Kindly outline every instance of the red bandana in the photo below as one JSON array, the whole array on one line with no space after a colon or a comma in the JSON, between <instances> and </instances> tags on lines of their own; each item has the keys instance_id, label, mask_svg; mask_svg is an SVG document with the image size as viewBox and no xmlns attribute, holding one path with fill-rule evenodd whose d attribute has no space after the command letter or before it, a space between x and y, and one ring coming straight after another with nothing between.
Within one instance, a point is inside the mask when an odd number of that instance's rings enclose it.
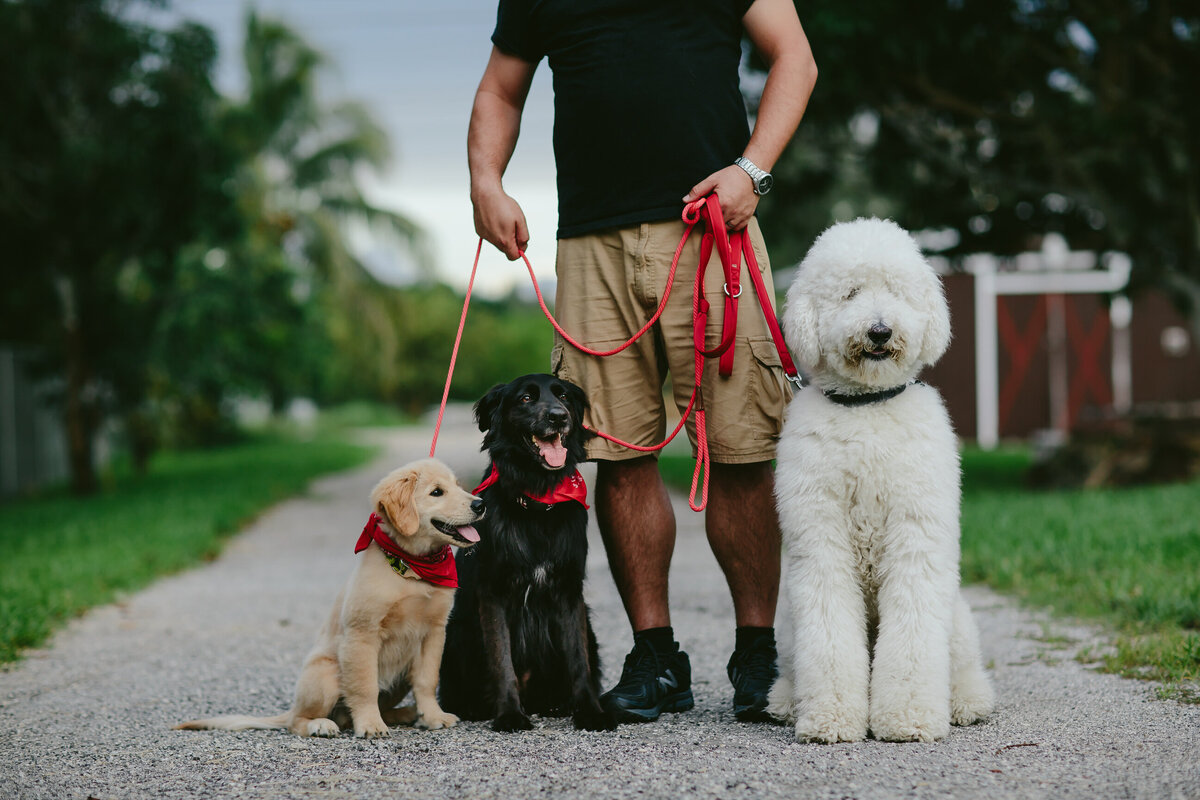
<instances>
[{"instance_id":1,"label":"red bandana","mask_svg":"<svg viewBox=\"0 0 1200 800\"><path fill-rule=\"evenodd\" d=\"M397 572L403 576L410 570L424 580L436 585L457 588L458 584L456 562L449 543L428 556L420 557L412 555L400 549L381 527L378 514L372 513L356 544L355 554L365 550L373 540L389 557L389 561Z\"/></svg>"},{"instance_id":2,"label":"red bandana","mask_svg":"<svg viewBox=\"0 0 1200 800\"><path fill-rule=\"evenodd\" d=\"M531 500L549 506L562 502L571 501L577 502L583 505L585 509L590 508L586 502L587 488L583 477L577 469L572 474L567 476L546 493L541 495L524 494ZM473 490L472 494L479 495L481 491L495 484L499 478L498 468L493 464L490 474L486 477L482 483Z\"/></svg>"}]
</instances>

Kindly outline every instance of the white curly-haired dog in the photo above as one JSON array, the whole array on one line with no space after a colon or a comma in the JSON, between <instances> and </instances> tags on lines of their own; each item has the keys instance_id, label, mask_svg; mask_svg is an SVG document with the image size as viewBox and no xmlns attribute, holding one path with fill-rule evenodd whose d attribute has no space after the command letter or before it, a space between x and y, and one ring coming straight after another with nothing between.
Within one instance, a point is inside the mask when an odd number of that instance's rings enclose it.
<instances>
[{"instance_id":1,"label":"white curly-haired dog","mask_svg":"<svg viewBox=\"0 0 1200 800\"><path fill-rule=\"evenodd\" d=\"M995 696L982 667L977 629L959 587L960 472L956 439L938 391L914 379L923 366L935 362L950 345L949 313L940 281L908 233L889 220L861 219L832 226L814 242L788 292L783 321L786 337L810 383L791 400L777 452L776 495L782 531L784 578L794 629L792 652L771 692L768 713L794 724L798 741L862 741L869 733L882 740L931 741L947 736L951 724L971 724L991 713Z\"/></svg>"}]
</instances>

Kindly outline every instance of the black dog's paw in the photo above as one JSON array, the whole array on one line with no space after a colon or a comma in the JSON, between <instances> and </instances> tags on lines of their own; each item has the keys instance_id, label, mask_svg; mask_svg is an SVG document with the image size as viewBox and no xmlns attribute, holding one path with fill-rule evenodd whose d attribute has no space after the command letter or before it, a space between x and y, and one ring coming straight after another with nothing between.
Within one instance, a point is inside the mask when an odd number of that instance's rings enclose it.
<instances>
[{"instance_id":1,"label":"black dog's paw","mask_svg":"<svg viewBox=\"0 0 1200 800\"><path fill-rule=\"evenodd\" d=\"M513 732L533 729L533 725L528 716L517 710L509 710L498 715L494 720L492 725L492 729L497 732Z\"/></svg>"},{"instance_id":2,"label":"black dog's paw","mask_svg":"<svg viewBox=\"0 0 1200 800\"><path fill-rule=\"evenodd\" d=\"M578 730L601 731L612 731L617 729L618 723L615 717L607 710L600 708L580 709L573 714L573 726Z\"/></svg>"}]
</instances>

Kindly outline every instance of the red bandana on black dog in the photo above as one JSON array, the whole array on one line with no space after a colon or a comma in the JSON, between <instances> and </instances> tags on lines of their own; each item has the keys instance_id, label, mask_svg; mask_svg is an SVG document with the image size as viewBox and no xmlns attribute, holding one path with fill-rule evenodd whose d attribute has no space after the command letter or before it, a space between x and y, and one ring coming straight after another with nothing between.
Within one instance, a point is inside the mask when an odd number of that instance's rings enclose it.
<instances>
[{"instance_id":1,"label":"red bandana on black dog","mask_svg":"<svg viewBox=\"0 0 1200 800\"><path fill-rule=\"evenodd\" d=\"M538 503L549 506L561 502L572 501L580 503L586 508L590 508L586 502L587 488L583 477L577 469L571 474L566 476L556 485L544 494L536 496L528 494L523 495ZM481 484L473 490L471 494L478 495L482 491L496 483L499 478L498 468L493 463L491 471Z\"/></svg>"},{"instance_id":2,"label":"red bandana on black dog","mask_svg":"<svg viewBox=\"0 0 1200 800\"><path fill-rule=\"evenodd\" d=\"M381 527L379 515L372 513L360 536L355 548L355 553L364 551L373 540L385 553L394 570L404 577L409 577L406 572L411 571L422 579L435 585L457 588L457 569L450 545L445 545L431 555L423 557L414 556L400 549Z\"/></svg>"}]
</instances>

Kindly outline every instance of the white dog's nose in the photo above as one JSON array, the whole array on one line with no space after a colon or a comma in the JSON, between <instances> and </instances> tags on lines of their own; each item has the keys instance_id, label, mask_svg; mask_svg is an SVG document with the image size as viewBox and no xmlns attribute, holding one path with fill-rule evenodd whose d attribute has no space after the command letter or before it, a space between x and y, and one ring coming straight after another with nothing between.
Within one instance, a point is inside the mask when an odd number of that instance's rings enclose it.
<instances>
[{"instance_id":1,"label":"white dog's nose","mask_svg":"<svg viewBox=\"0 0 1200 800\"><path fill-rule=\"evenodd\" d=\"M892 329L883 323L877 323L868 330L867 334L872 343L876 345L883 345L892 337Z\"/></svg>"}]
</instances>

